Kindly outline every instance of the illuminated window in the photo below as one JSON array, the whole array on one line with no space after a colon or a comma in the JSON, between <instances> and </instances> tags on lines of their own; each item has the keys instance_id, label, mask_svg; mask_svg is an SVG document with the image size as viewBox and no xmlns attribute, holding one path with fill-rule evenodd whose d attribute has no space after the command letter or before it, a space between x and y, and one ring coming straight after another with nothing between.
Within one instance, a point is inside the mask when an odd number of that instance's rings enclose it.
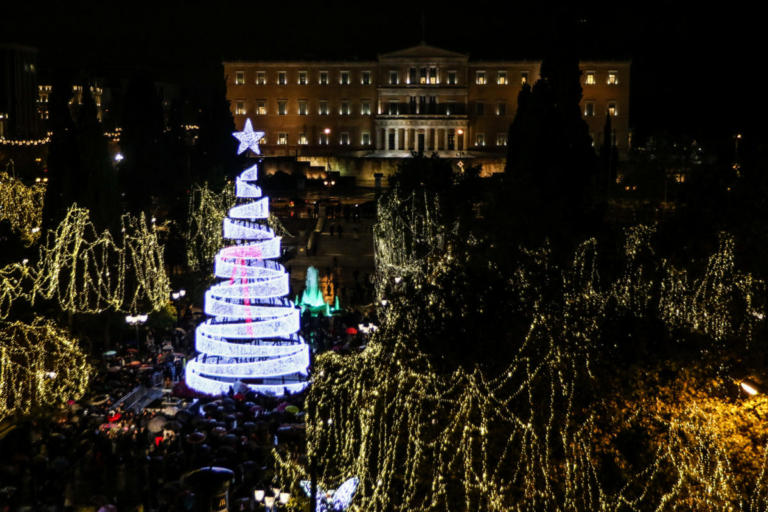
<instances>
[{"instance_id":1,"label":"illuminated window","mask_svg":"<svg viewBox=\"0 0 768 512\"><path fill-rule=\"evenodd\" d=\"M618 116L618 112L617 105L615 102L609 102L608 105L608 114L613 117Z\"/></svg>"},{"instance_id":2,"label":"illuminated window","mask_svg":"<svg viewBox=\"0 0 768 512\"><path fill-rule=\"evenodd\" d=\"M308 143L308 139L305 133L301 133L299 136L298 140L298 144L301 145L307 145Z\"/></svg>"},{"instance_id":3,"label":"illuminated window","mask_svg":"<svg viewBox=\"0 0 768 512\"><path fill-rule=\"evenodd\" d=\"M593 71L587 71L585 74L585 84L589 85L593 85L596 84L596 79L595 72Z\"/></svg>"},{"instance_id":4,"label":"illuminated window","mask_svg":"<svg viewBox=\"0 0 768 512\"><path fill-rule=\"evenodd\" d=\"M595 106L594 102L588 101L584 103L584 116L587 117L594 117L595 115Z\"/></svg>"},{"instance_id":5,"label":"illuminated window","mask_svg":"<svg viewBox=\"0 0 768 512\"><path fill-rule=\"evenodd\" d=\"M329 81L329 76L327 71L320 71L319 74L319 84L322 85L328 85Z\"/></svg>"},{"instance_id":6,"label":"illuminated window","mask_svg":"<svg viewBox=\"0 0 768 512\"><path fill-rule=\"evenodd\" d=\"M340 144L343 145L349 145L350 141L350 137L348 132L341 132L340 135Z\"/></svg>"},{"instance_id":7,"label":"illuminated window","mask_svg":"<svg viewBox=\"0 0 768 512\"><path fill-rule=\"evenodd\" d=\"M371 113L371 106L370 102L365 101L361 103L361 115L370 115Z\"/></svg>"},{"instance_id":8,"label":"illuminated window","mask_svg":"<svg viewBox=\"0 0 768 512\"><path fill-rule=\"evenodd\" d=\"M497 72L497 79L496 81L497 85L506 85L508 84L507 73L508 72L500 70L498 71Z\"/></svg>"},{"instance_id":9,"label":"illuminated window","mask_svg":"<svg viewBox=\"0 0 768 512\"><path fill-rule=\"evenodd\" d=\"M319 139L319 144L322 145L328 145L329 141L329 134L323 133L321 133Z\"/></svg>"},{"instance_id":10,"label":"illuminated window","mask_svg":"<svg viewBox=\"0 0 768 512\"><path fill-rule=\"evenodd\" d=\"M496 106L496 115L499 116L506 116L506 103L502 102L498 102Z\"/></svg>"},{"instance_id":11,"label":"illuminated window","mask_svg":"<svg viewBox=\"0 0 768 512\"><path fill-rule=\"evenodd\" d=\"M399 75L398 71L393 70L389 70L389 82L387 82L391 85L397 85L399 82Z\"/></svg>"},{"instance_id":12,"label":"illuminated window","mask_svg":"<svg viewBox=\"0 0 768 512\"><path fill-rule=\"evenodd\" d=\"M399 103L395 102L388 102L388 107L387 114L390 115L398 115L399 113Z\"/></svg>"},{"instance_id":13,"label":"illuminated window","mask_svg":"<svg viewBox=\"0 0 768 512\"><path fill-rule=\"evenodd\" d=\"M286 85L287 83L287 72L283 71L279 71L277 81L278 85Z\"/></svg>"},{"instance_id":14,"label":"illuminated window","mask_svg":"<svg viewBox=\"0 0 768 512\"><path fill-rule=\"evenodd\" d=\"M288 143L288 137L287 133L283 132L279 132L278 135L277 145L287 145Z\"/></svg>"},{"instance_id":15,"label":"illuminated window","mask_svg":"<svg viewBox=\"0 0 768 512\"><path fill-rule=\"evenodd\" d=\"M438 75L437 68L435 67L430 67L429 69L428 82L430 84L435 84L439 83L438 80Z\"/></svg>"},{"instance_id":16,"label":"illuminated window","mask_svg":"<svg viewBox=\"0 0 768 512\"><path fill-rule=\"evenodd\" d=\"M236 103L235 114L238 115L246 115L246 111L245 104L244 100L237 100Z\"/></svg>"},{"instance_id":17,"label":"illuminated window","mask_svg":"<svg viewBox=\"0 0 768 512\"><path fill-rule=\"evenodd\" d=\"M318 104L318 114L321 115L328 115L329 113L328 102L324 100L320 100Z\"/></svg>"},{"instance_id":18,"label":"illuminated window","mask_svg":"<svg viewBox=\"0 0 768 512\"><path fill-rule=\"evenodd\" d=\"M484 71L476 71L475 79L475 83L481 85L485 85L487 82L486 76L486 72Z\"/></svg>"},{"instance_id":19,"label":"illuminated window","mask_svg":"<svg viewBox=\"0 0 768 512\"><path fill-rule=\"evenodd\" d=\"M475 137L475 145L478 146L485 146L485 137L484 133L477 133Z\"/></svg>"},{"instance_id":20,"label":"illuminated window","mask_svg":"<svg viewBox=\"0 0 768 512\"><path fill-rule=\"evenodd\" d=\"M527 71L521 71L521 76L520 74L521 80L521 85L524 85L528 83L529 77L529 72Z\"/></svg>"},{"instance_id":21,"label":"illuminated window","mask_svg":"<svg viewBox=\"0 0 768 512\"><path fill-rule=\"evenodd\" d=\"M340 115L350 115L351 111L350 107L350 103L347 101L342 101L340 105L339 111Z\"/></svg>"},{"instance_id":22,"label":"illuminated window","mask_svg":"<svg viewBox=\"0 0 768 512\"><path fill-rule=\"evenodd\" d=\"M257 100L255 103L255 114L258 115L267 115L266 100Z\"/></svg>"},{"instance_id":23,"label":"illuminated window","mask_svg":"<svg viewBox=\"0 0 768 512\"><path fill-rule=\"evenodd\" d=\"M349 85L350 83L350 72L348 71L341 71L339 77L339 83L342 85Z\"/></svg>"},{"instance_id":24,"label":"illuminated window","mask_svg":"<svg viewBox=\"0 0 768 512\"><path fill-rule=\"evenodd\" d=\"M612 85L616 85L619 83L618 80L618 72L616 71L609 71L608 73L607 80L607 84Z\"/></svg>"},{"instance_id":25,"label":"illuminated window","mask_svg":"<svg viewBox=\"0 0 768 512\"><path fill-rule=\"evenodd\" d=\"M39 96L39 101L42 103L48 103L49 99L49 97L48 93L40 93Z\"/></svg>"},{"instance_id":26,"label":"illuminated window","mask_svg":"<svg viewBox=\"0 0 768 512\"><path fill-rule=\"evenodd\" d=\"M307 85L308 83L308 75L307 71L299 71L298 74L298 84L301 85Z\"/></svg>"},{"instance_id":27,"label":"illuminated window","mask_svg":"<svg viewBox=\"0 0 768 512\"><path fill-rule=\"evenodd\" d=\"M480 102L476 102L475 107L475 111L476 115L484 115L484 103Z\"/></svg>"},{"instance_id":28,"label":"illuminated window","mask_svg":"<svg viewBox=\"0 0 768 512\"><path fill-rule=\"evenodd\" d=\"M363 146L367 146L371 144L371 137L369 132L362 132L361 135L361 143Z\"/></svg>"},{"instance_id":29,"label":"illuminated window","mask_svg":"<svg viewBox=\"0 0 768 512\"><path fill-rule=\"evenodd\" d=\"M446 81L448 85L456 85L457 83L457 72L455 71L448 71L446 75Z\"/></svg>"},{"instance_id":30,"label":"illuminated window","mask_svg":"<svg viewBox=\"0 0 768 512\"><path fill-rule=\"evenodd\" d=\"M278 115L287 115L287 100L278 100Z\"/></svg>"},{"instance_id":31,"label":"illuminated window","mask_svg":"<svg viewBox=\"0 0 768 512\"><path fill-rule=\"evenodd\" d=\"M307 100L299 100L298 103L298 114L303 116L308 115L308 105Z\"/></svg>"},{"instance_id":32,"label":"illuminated window","mask_svg":"<svg viewBox=\"0 0 768 512\"><path fill-rule=\"evenodd\" d=\"M426 67L422 67L419 71L418 83L421 84L426 84L427 82L427 69ZM413 78L411 78L410 83L415 83L415 77L416 69L411 67L411 71Z\"/></svg>"},{"instance_id":33,"label":"illuminated window","mask_svg":"<svg viewBox=\"0 0 768 512\"><path fill-rule=\"evenodd\" d=\"M364 85L371 85L371 72L369 71L362 71L361 74L361 84Z\"/></svg>"},{"instance_id":34,"label":"illuminated window","mask_svg":"<svg viewBox=\"0 0 768 512\"><path fill-rule=\"evenodd\" d=\"M257 71L256 76L256 84L259 85L264 85L267 83L266 80L266 72L264 71Z\"/></svg>"},{"instance_id":35,"label":"illuminated window","mask_svg":"<svg viewBox=\"0 0 768 512\"><path fill-rule=\"evenodd\" d=\"M241 85L245 84L245 72L240 70L235 72L235 85Z\"/></svg>"},{"instance_id":36,"label":"illuminated window","mask_svg":"<svg viewBox=\"0 0 768 512\"><path fill-rule=\"evenodd\" d=\"M496 142L496 146L498 147L502 147L507 145L507 134L505 133L497 133Z\"/></svg>"}]
</instances>

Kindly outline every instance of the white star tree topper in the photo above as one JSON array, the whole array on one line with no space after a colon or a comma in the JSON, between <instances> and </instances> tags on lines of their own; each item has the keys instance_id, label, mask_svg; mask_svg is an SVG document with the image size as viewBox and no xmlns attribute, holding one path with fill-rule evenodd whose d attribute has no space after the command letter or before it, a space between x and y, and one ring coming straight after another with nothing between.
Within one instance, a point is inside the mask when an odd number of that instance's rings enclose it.
<instances>
[{"instance_id":1,"label":"white star tree topper","mask_svg":"<svg viewBox=\"0 0 768 512\"><path fill-rule=\"evenodd\" d=\"M233 132L232 135L239 140L240 143L237 152L238 155L250 148L255 154L260 154L259 142L264 136L266 132L260 131L254 131L252 127L251 120L248 118L245 123L243 131L237 132Z\"/></svg>"}]
</instances>

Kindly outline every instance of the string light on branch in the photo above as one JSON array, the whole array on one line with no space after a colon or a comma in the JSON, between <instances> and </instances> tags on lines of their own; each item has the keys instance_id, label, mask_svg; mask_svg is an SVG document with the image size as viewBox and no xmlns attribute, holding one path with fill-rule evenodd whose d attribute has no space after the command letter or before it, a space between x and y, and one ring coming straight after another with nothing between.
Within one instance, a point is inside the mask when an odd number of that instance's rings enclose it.
<instances>
[{"instance_id":1,"label":"string light on branch","mask_svg":"<svg viewBox=\"0 0 768 512\"><path fill-rule=\"evenodd\" d=\"M4 172L0 172L0 221L8 221L12 230L19 235L26 246L30 246L39 239L42 221L42 215L46 185L46 181L38 181L28 187L17 178L13 177Z\"/></svg>"},{"instance_id":2,"label":"string light on branch","mask_svg":"<svg viewBox=\"0 0 768 512\"><path fill-rule=\"evenodd\" d=\"M503 277L509 310L519 312L523 327L520 339L464 340L465 345L486 342L495 349L505 348L506 366L449 365L424 349L425 338L465 312L460 306L481 308L482 289L464 301L449 300L466 273L465 262L483 250L482 238L449 219L439 197L420 191L403 194L396 190L381 199L375 237L377 298L388 305L380 310L380 326L363 352L355 355L323 354L316 359L308 401L315 405L307 419L307 458L316 462L321 486L335 483L352 474L360 477L356 505L368 511L564 510L765 510L767 495L768 429L758 422L768 402L762 395L751 396L749 404L734 403L723 388L684 375L667 396L622 396L622 390L598 389L595 365L602 351L619 343L608 329L617 316L660 323L673 340L683 331L692 336L705 336L714 346L734 340L749 340L765 313L762 302L763 282L734 268L732 239L725 233L705 270L697 276L658 257L652 249L653 228L640 225L626 231L623 259L614 277L599 276L597 240L584 241L564 268L554 264L549 246L519 250L519 265ZM630 464L620 448L619 435L644 441L642 432L655 433L644 446L651 455ZM279 471L283 479L309 475L309 468L279 458ZM656 389L650 384L636 384L637 392Z\"/></svg>"},{"instance_id":3,"label":"string light on branch","mask_svg":"<svg viewBox=\"0 0 768 512\"><path fill-rule=\"evenodd\" d=\"M170 292L170 285L165 269L162 246L159 242L154 226L149 226L143 215L138 218L126 215L121 218L121 243L117 245L108 230L99 234L90 220L88 210L73 205L56 229L48 232L45 241L40 247L38 262L32 263L12 264L0 269L0 318L6 318L15 299L24 298L33 305L42 299L55 301L62 310L75 313L98 313L108 310L130 313L149 310L157 311L166 306Z\"/></svg>"},{"instance_id":4,"label":"string light on branch","mask_svg":"<svg viewBox=\"0 0 768 512\"><path fill-rule=\"evenodd\" d=\"M69 400L79 400L87 389L92 370L76 341L52 322L37 317L30 325L20 322L0 323L0 421L14 414L28 414L37 408L62 406Z\"/></svg>"}]
</instances>

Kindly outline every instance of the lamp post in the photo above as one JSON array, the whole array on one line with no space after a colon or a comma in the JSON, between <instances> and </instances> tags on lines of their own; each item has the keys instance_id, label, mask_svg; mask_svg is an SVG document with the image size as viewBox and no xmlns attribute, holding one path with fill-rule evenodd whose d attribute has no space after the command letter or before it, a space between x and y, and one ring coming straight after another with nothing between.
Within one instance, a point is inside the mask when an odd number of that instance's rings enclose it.
<instances>
[{"instance_id":1,"label":"lamp post","mask_svg":"<svg viewBox=\"0 0 768 512\"><path fill-rule=\"evenodd\" d=\"M331 130L330 128L326 128L322 131L325 135L325 139L326 145L330 145L330 136ZM330 169L330 157L329 150L326 151L327 159L327 170L329 173Z\"/></svg>"},{"instance_id":2,"label":"lamp post","mask_svg":"<svg viewBox=\"0 0 768 512\"><path fill-rule=\"evenodd\" d=\"M261 489L254 490L254 504L260 503L263 504L267 512L276 512L278 509L278 504L282 506L286 505L289 501L291 497L290 493L286 492L281 492L281 489L277 488L272 488L273 496L266 495L265 491Z\"/></svg>"},{"instance_id":3,"label":"lamp post","mask_svg":"<svg viewBox=\"0 0 768 512\"><path fill-rule=\"evenodd\" d=\"M140 349L139 330L139 325L143 325L147 321L148 317L147 313L142 315L127 315L125 318L126 324L135 326L135 332L137 345L137 349Z\"/></svg>"},{"instance_id":4,"label":"lamp post","mask_svg":"<svg viewBox=\"0 0 768 512\"><path fill-rule=\"evenodd\" d=\"M171 292L171 298L175 305L177 314L176 319L176 323L178 326L180 319L180 312L179 305L180 299L186 295L186 291L183 289L181 289L176 292Z\"/></svg>"}]
</instances>

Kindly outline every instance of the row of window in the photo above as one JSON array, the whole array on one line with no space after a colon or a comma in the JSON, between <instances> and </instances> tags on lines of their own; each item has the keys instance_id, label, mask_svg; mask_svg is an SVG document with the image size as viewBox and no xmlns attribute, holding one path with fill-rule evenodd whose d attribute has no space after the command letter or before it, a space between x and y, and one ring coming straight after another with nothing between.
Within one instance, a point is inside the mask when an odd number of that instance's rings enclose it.
<instances>
[{"instance_id":1,"label":"row of window","mask_svg":"<svg viewBox=\"0 0 768 512\"><path fill-rule=\"evenodd\" d=\"M276 137L275 144L280 145L289 145L289 137L287 132L278 132ZM349 132L340 132L338 140L338 145L351 145L351 138ZM365 131L360 133L360 144L364 146L372 145L370 132ZM484 133L476 133L474 144L477 147L486 147L486 138ZM507 145L507 133L498 133L496 136L496 147L503 147ZM318 138L318 145L330 145L332 136L328 133L321 133ZM300 133L297 140L297 145L309 145L309 139L305 133ZM261 139L260 143L264 145L269 144L266 136Z\"/></svg>"},{"instance_id":2,"label":"row of window","mask_svg":"<svg viewBox=\"0 0 768 512\"><path fill-rule=\"evenodd\" d=\"M401 72L397 70L389 70L387 77L387 85L400 85L403 81L407 84L412 85L417 84L436 85L441 83L441 76L436 67L427 67L417 68L411 68L401 78ZM458 73L454 69L443 72L444 85L458 85ZM352 71L342 70L338 72L338 85L352 85ZM509 85L510 77L506 70L498 70L495 74L495 84L500 85ZM296 85L310 85L310 75L308 71L298 71L295 80ZM488 84L489 73L484 70L477 70L475 74L475 84L482 85ZM317 71L317 85L330 85L330 71ZM372 71L360 71L359 81L360 85L372 85ZM288 71L277 71L275 81L276 85L288 85ZM266 71L256 71L255 85L266 85L268 80ZM235 85L246 85L246 74L244 70L236 70L235 75ZM519 77L520 84L526 84L529 80L529 71L521 71Z\"/></svg>"},{"instance_id":3,"label":"row of window","mask_svg":"<svg viewBox=\"0 0 768 512\"><path fill-rule=\"evenodd\" d=\"M267 100L256 100L254 106L254 115L268 115ZM298 100L295 112L298 115L310 115L309 102L306 100ZM331 111L329 101L322 100L317 102L317 115L330 115ZM338 115L352 115L352 102L344 101L339 104ZM235 100L235 115L248 115L245 100ZM277 115L289 115L288 100L277 100ZM371 102L363 101L359 107L359 115L371 115Z\"/></svg>"},{"instance_id":4,"label":"row of window","mask_svg":"<svg viewBox=\"0 0 768 512\"><path fill-rule=\"evenodd\" d=\"M385 104L384 112L388 115L396 115L438 113L450 115L452 105L455 113L460 113L453 102L446 102L441 105L442 109L438 112L431 112L428 107L434 106L434 102L430 104L414 101L410 104L396 102L389 102ZM256 100L253 114L258 115L268 115L267 100ZM305 100L298 100L295 114L300 115L310 115L309 102ZM352 102L343 101L339 104L338 115L353 115ZM322 100L317 102L317 115L330 115L331 110L328 101ZM235 100L235 115L248 115L245 100ZM288 100L277 100L277 115L289 115ZM496 116L507 116L507 104L503 102L497 102L493 111ZM360 102L359 115L371 115L371 102ZM475 102L475 114L479 116L486 115L486 104L482 102Z\"/></svg>"},{"instance_id":5,"label":"row of window","mask_svg":"<svg viewBox=\"0 0 768 512\"><path fill-rule=\"evenodd\" d=\"M387 102L384 112L388 115L403 115L413 113L422 113L413 105L395 102ZM267 100L256 100L253 115L268 115ZM593 117L597 115L595 101L584 101L584 117ZM352 102L343 101L339 104L338 115L353 115ZM297 103L296 115L309 115L309 101L300 99ZM328 101L320 100L317 105L317 115L330 115L331 110ZM235 115L248 115L245 100L235 100ZM288 100L277 100L277 115L289 115ZM495 104L494 115L503 117L507 115L507 105L504 101ZM371 115L371 102L363 101L359 107L359 115ZM474 114L478 116L486 115L486 104L482 102L475 102ZM612 101L607 103L607 112L612 116L619 116L617 103ZM446 107L439 112L447 115L451 115L451 107L456 105L452 103L445 103L440 106ZM418 105L426 108L423 112L427 112L426 105Z\"/></svg>"},{"instance_id":6,"label":"row of window","mask_svg":"<svg viewBox=\"0 0 768 512\"><path fill-rule=\"evenodd\" d=\"M297 85L310 85L309 71L297 71L296 82ZM339 71L338 84L343 85L351 85L352 75L350 71ZM330 85L330 73L327 71L319 71L317 77L317 83L321 85ZM371 71L361 71L359 79L360 85L372 85L372 75ZM277 71L275 84L280 85L288 85L288 71ZM266 85L268 82L266 71L256 71L255 85ZM245 70L237 70L235 73L235 85L242 85L246 84Z\"/></svg>"},{"instance_id":7,"label":"row of window","mask_svg":"<svg viewBox=\"0 0 768 512\"><path fill-rule=\"evenodd\" d=\"M598 82L597 75L596 71L592 70L588 70L584 72L584 84L589 85L596 85ZM613 70L608 72L605 79L605 83L608 85L618 85L619 83L618 72Z\"/></svg>"},{"instance_id":8,"label":"row of window","mask_svg":"<svg viewBox=\"0 0 768 512\"><path fill-rule=\"evenodd\" d=\"M591 101L584 101L584 111L583 113L585 117L593 117L597 115L595 102ZM606 112L611 116L615 117L619 115L618 107L616 102L610 101L612 102L608 102Z\"/></svg>"}]
</instances>

